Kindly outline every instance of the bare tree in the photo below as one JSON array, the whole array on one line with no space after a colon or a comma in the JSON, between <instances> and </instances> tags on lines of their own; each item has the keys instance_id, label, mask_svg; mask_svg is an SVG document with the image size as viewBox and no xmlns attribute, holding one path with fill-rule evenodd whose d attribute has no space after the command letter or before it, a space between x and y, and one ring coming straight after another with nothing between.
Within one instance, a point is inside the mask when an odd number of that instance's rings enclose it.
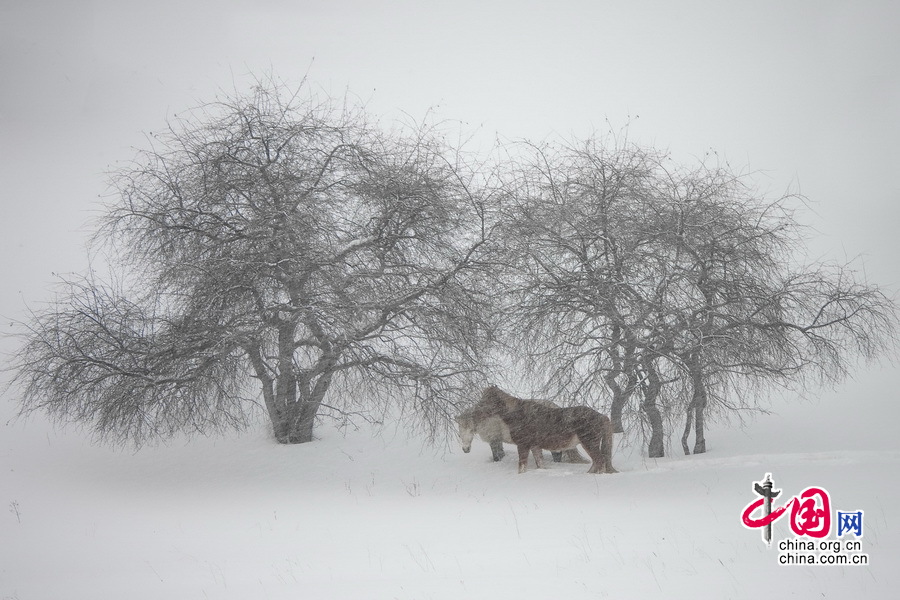
<instances>
[{"instance_id":1,"label":"bare tree","mask_svg":"<svg viewBox=\"0 0 900 600\"><path fill-rule=\"evenodd\" d=\"M656 404L663 387L657 364L665 349L664 330L652 323L661 314L650 274L666 268L655 247L659 232L647 223L655 191L651 185L660 156L634 147L611 150L592 140L582 144L566 146L528 146L508 186L503 236L511 250L510 306L503 311L508 318L507 338L525 343L530 371L549 374L546 393L593 404L611 392L610 413L616 432L624 431L623 412L634 393L641 394L640 408L651 426L652 454L662 453L663 417Z\"/></svg>"},{"instance_id":2,"label":"bare tree","mask_svg":"<svg viewBox=\"0 0 900 600\"><path fill-rule=\"evenodd\" d=\"M344 414L395 398L434 431L469 389L469 380L477 373L488 331L481 260L489 233L485 188L458 148L451 148L437 131L423 127L385 131L368 123L360 107L319 99L301 89L293 93L272 81L263 81L251 94L226 97L177 119L129 164L113 173L114 200L101 218L96 247L105 250L118 274L105 284L92 274L69 281L61 297L23 324L24 345L15 364L24 410L42 410L62 420L88 423L103 437L137 442L182 431L208 431L242 424L260 395L279 443L310 442L316 417L324 412Z\"/></svg>"},{"instance_id":3,"label":"bare tree","mask_svg":"<svg viewBox=\"0 0 900 600\"><path fill-rule=\"evenodd\" d=\"M549 392L593 403L606 399L617 431L624 430L623 415L631 398L638 397L641 419L648 425L648 452L651 457L664 455L664 429L678 413L687 415L681 444L687 454L691 428L696 429L695 454L706 450L704 417L710 409L729 411L756 407L747 391L773 385L806 386L810 376L835 382L846 373L854 357L873 358L894 346L896 305L878 287L859 282L847 266L797 265L796 256L803 243L800 228L788 207L789 197L769 200L755 192L744 175L734 173L727 165L686 169L674 165L665 155L626 144L607 146L593 139L583 142L530 146L510 181L503 235L514 250L508 261L511 265L508 338L525 341L530 371L549 374Z\"/></svg>"},{"instance_id":4,"label":"bare tree","mask_svg":"<svg viewBox=\"0 0 900 600\"><path fill-rule=\"evenodd\" d=\"M845 376L854 357L872 360L893 346L897 314L893 301L876 286L859 283L849 266L799 265L796 256L802 248L801 229L788 205L791 196L768 200L747 186L747 178L733 173L727 166L711 168L703 165L692 171L665 171L668 187L658 203L664 219L655 227L664 232L661 250L668 252L672 265L664 305L671 314L674 363L684 374L688 396L682 446L686 454L690 452L687 442L693 424L696 431L694 453L705 452L704 416L711 402L727 411L745 407L727 398L747 398L746 389L766 390L774 385L804 387L811 375L818 381L838 382Z\"/></svg>"}]
</instances>

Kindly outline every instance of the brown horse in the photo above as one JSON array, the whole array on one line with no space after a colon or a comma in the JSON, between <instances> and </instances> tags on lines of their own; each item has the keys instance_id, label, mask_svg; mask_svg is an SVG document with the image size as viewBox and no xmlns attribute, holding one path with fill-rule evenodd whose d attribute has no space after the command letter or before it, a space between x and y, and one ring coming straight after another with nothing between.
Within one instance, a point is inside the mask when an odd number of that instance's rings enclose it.
<instances>
[{"instance_id":1,"label":"brown horse","mask_svg":"<svg viewBox=\"0 0 900 600\"><path fill-rule=\"evenodd\" d=\"M550 407L538 402L516 398L493 385L484 390L481 401L472 410L478 418L497 416L507 425L512 441L517 447L519 459L518 471L522 474L526 470L529 450L533 452L538 469L543 467L539 449L545 449L557 452L573 448L580 443L593 461L588 473L617 473L611 462L613 431L610 418L585 405L566 408Z\"/></svg>"},{"instance_id":2,"label":"brown horse","mask_svg":"<svg viewBox=\"0 0 900 600\"><path fill-rule=\"evenodd\" d=\"M508 427L499 416L487 416L482 410L480 414L474 409L470 408L458 415L455 419L459 427L459 434L463 452L470 452L473 439L476 435L490 444L494 462L500 461L505 455L503 443L513 444ZM564 457L569 463L585 463L590 462L581 455L576 447L562 452L552 452L553 462L562 462ZM536 400L545 405L558 408L556 404L548 400Z\"/></svg>"}]
</instances>

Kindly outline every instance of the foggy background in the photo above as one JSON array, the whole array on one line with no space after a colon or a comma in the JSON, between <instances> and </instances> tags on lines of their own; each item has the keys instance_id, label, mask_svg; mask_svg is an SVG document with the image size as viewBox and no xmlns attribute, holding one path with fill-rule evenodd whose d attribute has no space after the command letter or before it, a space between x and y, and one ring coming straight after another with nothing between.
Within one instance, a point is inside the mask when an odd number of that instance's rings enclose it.
<instances>
[{"instance_id":1,"label":"foggy background","mask_svg":"<svg viewBox=\"0 0 900 600\"><path fill-rule=\"evenodd\" d=\"M790 190L807 196L811 206L798 219L811 227L811 257L842 261L858 257L866 280L896 292L900 286L898 256L900 129L900 4L891 1L831 2L517 2L488 1L423 2L263 1L247 2L1 1L0 8L0 309L3 328L52 296L53 274L85 270L90 219L106 189L105 172L146 144L145 134L164 126L167 117L215 98L219 91L247 90L255 75L269 74L297 84L307 74L310 86L338 97L348 91L366 101L371 113L388 124L394 119L422 119L431 109L442 119L457 120L483 144L499 135L511 139L588 134L628 126L631 141L670 150L678 162L689 163L714 151L738 170L752 171L760 188L775 198ZM806 405L773 408L801 419L817 417L824 436L847 435L847 446L897 449L893 428L900 375L893 365L858 370L856 379ZM772 418L758 422L759 440L791 450L790 429ZM5 422L13 410L5 397L0 414ZM16 345L2 337L0 351L11 352Z\"/></svg>"}]
</instances>

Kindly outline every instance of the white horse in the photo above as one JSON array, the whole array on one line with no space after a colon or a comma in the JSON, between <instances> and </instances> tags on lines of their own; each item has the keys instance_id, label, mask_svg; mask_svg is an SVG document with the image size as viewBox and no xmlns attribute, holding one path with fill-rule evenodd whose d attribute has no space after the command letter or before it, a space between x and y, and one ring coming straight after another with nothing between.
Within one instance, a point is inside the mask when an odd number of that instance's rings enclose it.
<instances>
[{"instance_id":1,"label":"white horse","mask_svg":"<svg viewBox=\"0 0 900 600\"><path fill-rule=\"evenodd\" d=\"M477 435L490 446L494 462L499 461L505 456L504 443L513 444L508 425L498 416L482 417L472 409L468 409L455 418L459 426L459 434L463 451L466 453L470 452L473 439ZM561 462L564 454L568 463L589 463L577 449L573 448L562 452L551 452L554 462ZM537 453L542 452L539 448L533 450L535 460L537 464L541 464L541 458ZM548 406L559 407L554 403L547 400L538 401Z\"/></svg>"}]
</instances>

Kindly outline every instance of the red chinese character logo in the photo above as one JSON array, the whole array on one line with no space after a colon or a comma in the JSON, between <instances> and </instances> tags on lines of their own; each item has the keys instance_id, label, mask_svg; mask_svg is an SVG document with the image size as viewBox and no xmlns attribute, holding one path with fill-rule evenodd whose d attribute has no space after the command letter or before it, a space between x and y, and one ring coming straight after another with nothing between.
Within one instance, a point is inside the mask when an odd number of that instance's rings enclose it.
<instances>
[{"instance_id":1,"label":"red chinese character logo","mask_svg":"<svg viewBox=\"0 0 900 600\"><path fill-rule=\"evenodd\" d=\"M744 525L749 528L760 528L769 525L780 518L793 501L793 499L785 505L777 509L772 510L770 514L766 514L758 519L752 517L753 513L759 508L763 506L766 501L766 498L760 498L747 506L742 513L742 520Z\"/></svg>"},{"instance_id":2,"label":"red chinese character logo","mask_svg":"<svg viewBox=\"0 0 900 600\"><path fill-rule=\"evenodd\" d=\"M830 533L831 523L830 500L827 492L823 489L815 487L810 487L803 491L800 496L790 500L793 504L791 514L791 528L796 535L805 535L816 538L826 537ZM821 501L821 508L816 501L816 495Z\"/></svg>"},{"instance_id":3,"label":"red chinese character logo","mask_svg":"<svg viewBox=\"0 0 900 600\"><path fill-rule=\"evenodd\" d=\"M791 508L790 526L795 535L822 538L829 535L831 527L831 511L829 495L824 489L817 487L807 488L798 496L792 498L779 508L773 508L773 499L779 495L780 490L774 490L770 474L766 474L764 480L753 485L754 492L763 496L747 505L742 514L742 523L749 528L763 528L763 539L766 544L771 544L772 534L772 523L781 518L789 507ZM754 518L754 513L762 507L764 514L758 518Z\"/></svg>"}]
</instances>

